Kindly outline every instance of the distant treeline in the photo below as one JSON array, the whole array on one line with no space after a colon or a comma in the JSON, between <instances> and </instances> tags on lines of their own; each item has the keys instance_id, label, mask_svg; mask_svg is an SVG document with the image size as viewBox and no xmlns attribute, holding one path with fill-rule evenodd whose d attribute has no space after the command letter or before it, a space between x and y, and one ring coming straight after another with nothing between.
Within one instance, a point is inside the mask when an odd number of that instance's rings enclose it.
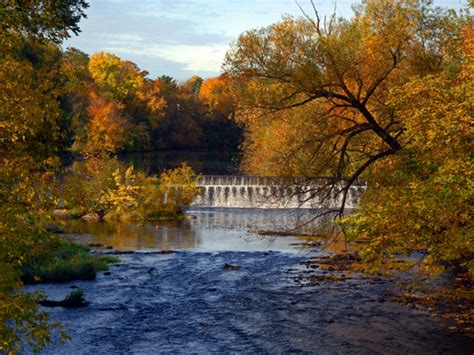
<instances>
[{"instance_id":1,"label":"distant treeline","mask_svg":"<svg viewBox=\"0 0 474 355\"><path fill-rule=\"evenodd\" d=\"M24 58L43 69L55 78L62 115L60 124L64 150L88 156L162 149L209 148L237 149L243 133L232 118L234 114L233 101L228 89L229 79L224 75L215 78L203 79L195 75L183 82L179 82L169 76L164 75L154 79L148 78L148 72L140 70L135 63L121 59L116 55L104 52L95 53L90 56L74 47L63 51L57 46L49 44L45 45L25 41L17 46Z\"/></svg>"}]
</instances>

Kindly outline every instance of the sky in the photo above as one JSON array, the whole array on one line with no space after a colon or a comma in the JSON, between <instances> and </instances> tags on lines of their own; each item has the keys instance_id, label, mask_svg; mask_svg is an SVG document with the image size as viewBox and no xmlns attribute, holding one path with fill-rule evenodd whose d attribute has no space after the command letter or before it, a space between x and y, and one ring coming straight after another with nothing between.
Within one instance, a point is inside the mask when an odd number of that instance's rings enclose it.
<instances>
[{"instance_id":1,"label":"sky","mask_svg":"<svg viewBox=\"0 0 474 355\"><path fill-rule=\"evenodd\" d=\"M86 10L87 18L82 20L80 26L82 31L78 36L74 36L64 42L64 47L75 47L89 54L102 50L113 53L124 59L133 61L143 70L147 70L151 79L166 74L182 81L194 75L198 75L204 78L218 75L226 52L242 32L254 28L264 27L278 21L286 14L300 17L301 11L295 0L116 0L89 0L90 7ZM332 14L335 6L333 0L315 0L315 5L322 16ZM351 7L353 0L337 0L336 16L351 17ZM458 9L462 6L462 0L435 0L436 5ZM309 12L311 8L310 0L298 0L299 4Z\"/></svg>"}]
</instances>

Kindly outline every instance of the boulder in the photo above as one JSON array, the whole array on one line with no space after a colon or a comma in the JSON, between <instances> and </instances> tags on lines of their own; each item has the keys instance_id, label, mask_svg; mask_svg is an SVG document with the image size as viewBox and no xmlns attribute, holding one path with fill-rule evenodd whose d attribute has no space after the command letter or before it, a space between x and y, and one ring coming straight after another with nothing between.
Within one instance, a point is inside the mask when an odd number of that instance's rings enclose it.
<instances>
[{"instance_id":1,"label":"boulder","mask_svg":"<svg viewBox=\"0 0 474 355\"><path fill-rule=\"evenodd\" d=\"M225 264L223 268L224 268L224 270L232 271L235 270L239 270L240 268L240 266L228 264Z\"/></svg>"},{"instance_id":2,"label":"boulder","mask_svg":"<svg viewBox=\"0 0 474 355\"><path fill-rule=\"evenodd\" d=\"M63 228L60 226L52 224L47 224L46 227L46 229L48 232L58 234L63 233Z\"/></svg>"},{"instance_id":3,"label":"boulder","mask_svg":"<svg viewBox=\"0 0 474 355\"><path fill-rule=\"evenodd\" d=\"M99 215L100 214L94 213L89 213L81 217L84 221L88 222L95 223L99 222L101 219Z\"/></svg>"},{"instance_id":4,"label":"boulder","mask_svg":"<svg viewBox=\"0 0 474 355\"><path fill-rule=\"evenodd\" d=\"M55 209L53 212L53 216L56 218L65 220L69 220L73 218L71 211L64 209Z\"/></svg>"}]
</instances>

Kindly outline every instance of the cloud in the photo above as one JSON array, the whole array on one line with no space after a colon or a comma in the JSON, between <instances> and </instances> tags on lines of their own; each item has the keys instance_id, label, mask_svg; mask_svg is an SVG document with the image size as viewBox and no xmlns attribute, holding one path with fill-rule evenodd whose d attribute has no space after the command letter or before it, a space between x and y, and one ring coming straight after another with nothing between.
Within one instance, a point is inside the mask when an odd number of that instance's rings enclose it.
<instances>
[{"instance_id":1,"label":"cloud","mask_svg":"<svg viewBox=\"0 0 474 355\"><path fill-rule=\"evenodd\" d=\"M205 19L217 15L210 10L199 13L200 6L195 1L176 1L172 3L165 1L144 2L139 4L131 1L109 0L91 2L91 6L88 12L88 18L81 22L82 32L79 37L75 37L65 42L64 47L76 47L88 53L92 53L102 50L108 51L135 62L143 69L147 70L154 76L162 75L163 71L172 72L172 76L181 79L193 74L204 75L214 75L218 73L225 53L232 38L221 31L209 29L202 25ZM154 67L142 67L142 63L156 63L162 64L160 68L161 72L156 72Z\"/></svg>"},{"instance_id":2,"label":"cloud","mask_svg":"<svg viewBox=\"0 0 474 355\"><path fill-rule=\"evenodd\" d=\"M142 43L137 43L133 46L108 45L104 50L115 53L118 53L132 57L137 56L145 56L149 58L154 58L173 62L178 64L182 71L186 71L195 73L204 72L215 74L219 72L223 60L228 47L223 45L176 45L167 44L153 45L146 45Z\"/></svg>"},{"instance_id":3,"label":"cloud","mask_svg":"<svg viewBox=\"0 0 474 355\"><path fill-rule=\"evenodd\" d=\"M231 42L237 38L240 33L250 28L266 26L280 19L282 13L290 13L300 16L300 11L293 0L173 0L90 0L90 7L87 11L88 18L80 22L82 32L79 37L75 37L65 42L64 47L76 47L90 54L102 50L109 51L134 62L153 76L167 74L181 80L195 74L203 76L216 75L220 70L223 58Z\"/></svg>"}]
</instances>

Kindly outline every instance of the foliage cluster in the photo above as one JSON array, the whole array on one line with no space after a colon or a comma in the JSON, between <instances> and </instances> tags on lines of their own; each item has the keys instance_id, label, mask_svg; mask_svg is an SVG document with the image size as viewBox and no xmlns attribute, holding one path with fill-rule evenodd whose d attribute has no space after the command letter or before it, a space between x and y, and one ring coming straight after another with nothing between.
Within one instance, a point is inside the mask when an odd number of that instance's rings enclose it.
<instances>
[{"instance_id":1,"label":"foliage cluster","mask_svg":"<svg viewBox=\"0 0 474 355\"><path fill-rule=\"evenodd\" d=\"M64 244L56 237L46 231L50 212L58 201L57 194L59 184L56 178L59 166L57 154L68 146L68 118L64 114L63 99L65 78L61 71L61 52L57 46L60 41L68 36L68 31L79 32L77 25L87 5L83 0L73 0L60 2L28 1L5 1L0 4L0 258L0 353L14 353L29 349L36 352L52 341L52 331L60 328L59 323L50 321L47 313L40 310L37 304L42 295L22 292L22 278L37 280L38 276L52 279L56 266L75 274L75 268L86 268L88 263L98 268L103 267L105 262L86 256L83 251ZM66 339L66 335L60 331L60 340ZM66 255L71 258L71 263L66 262Z\"/></svg>"},{"instance_id":2,"label":"foliage cluster","mask_svg":"<svg viewBox=\"0 0 474 355\"><path fill-rule=\"evenodd\" d=\"M474 79L472 67L472 38L470 34L468 48L470 57L457 77L449 79L444 76L426 76L421 79L414 79L393 93L393 104L399 107L404 119L405 134L404 147L395 157L376 165L370 175L371 186L364 195L360 211L343 222L350 230L350 238L362 238L370 241L363 255L374 267L382 267L387 255L404 255L420 249L428 253L422 258L425 271L436 272L448 266L467 271L474 276L474 239L473 216L474 166L472 156L472 147L474 100L472 86Z\"/></svg>"},{"instance_id":3,"label":"foliage cluster","mask_svg":"<svg viewBox=\"0 0 474 355\"><path fill-rule=\"evenodd\" d=\"M147 176L142 172L134 172L133 166L128 167L125 171L118 169L114 172L114 184L113 188L109 189L101 196L100 201L105 207L105 219L141 221L158 219L163 218L176 218L182 215L184 210L196 197L199 191L196 182L196 178L191 168L185 165L181 167L164 172L159 178Z\"/></svg>"},{"instance_id":4,"label":"foliage cluster","mask_svg":"<svg viewBox=\"0 0 474 355\"><path fill-rule=\"evenodd\" d=\"M218 89L228 85L228 79L224 77L205 79L195 76L182 83L176 82L172 77L164 76L150 80L146 71L141 71L134 62L122 60L118 56L104 52L93 53L90 57L75 49L69 49L61 54L60 65L67 80L64 98L66 114L69 118L69 127L72 150L87 156L102 156L122 152L142 151L163 148L208 148L217 147L236 148L240 138L240 130L234 121L229 119L233 112L232 97L227 90ZM215 101L225 102L225 105L213 105Z\"/></svg>"},{"instance_id":5,"label":"foliage cluster","mask_svg":"<svg viewBox=\"0 0 474 355\"><path fill-rule=\"evenodd\" d=\"M244 32L227 55L225 67L234 84L238 120L245 125L244 167L253 174L313 177L329 177L327 185L314 189L313 194L325 192L327 196L338 196L341 203L334 211L342 217L350 185L361 179L369 183L357 214L342 223L352 239L360 238L366 242L365 257L371 266L380 267L401 254L408 255L417 250L425 250L421 264L433 272L443 266L457 265L472 268L472 220L473 168L472 164L473 86L472 18L467 9L458 13L436 7L428 0L364 0L354 8L352 19L320 18L313 1L301 18L285 17L282 21L268 27Z\"/></svg>"},{"instance_id":6,"label":"foliage cluster","mask_svg":"<svg viewBox=\"0 0 474 355\"><path fill-rule=\"evenodd\" d=\"M67 175L64 182L64 207L72 210L73 215L80 216L86 213L97 213L106 220L115 220L140 222L164 218L179 218L185 209L195 198L199 191L196 183L197 178L191 168L184 164L178 168L165 171L158 177L148 176L141 171L134 171L133 165L129 166L122 164L115 158L109 159L88 159L72 172Z\"/></svg>"}]
</instances>

